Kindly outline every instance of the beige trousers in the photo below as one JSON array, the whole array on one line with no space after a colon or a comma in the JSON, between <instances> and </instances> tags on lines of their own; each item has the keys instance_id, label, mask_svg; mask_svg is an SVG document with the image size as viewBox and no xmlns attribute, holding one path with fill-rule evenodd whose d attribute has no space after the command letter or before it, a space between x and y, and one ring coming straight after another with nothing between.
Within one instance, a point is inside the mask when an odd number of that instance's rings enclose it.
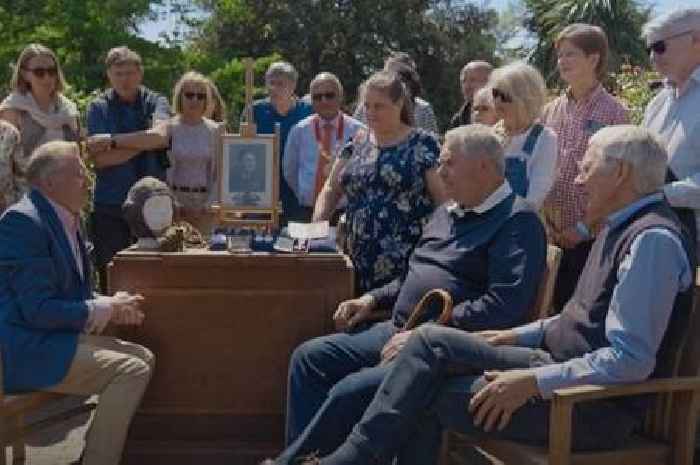
<instances>
[{"instance_id":1,"label":"beige trousers","mask_svg":"<svg viewBox=\"0 0 700 465\"><path fill-rule=\"evenodd\" d=\"M61 383L45 390L54 392L81 395L99 394L99 402L87 434L82 465L119 465L129 425L151 377L155 361L155 357L147 348L111 337L81 334L75 356L67 374Z\"/></svg>"}]
</instances>

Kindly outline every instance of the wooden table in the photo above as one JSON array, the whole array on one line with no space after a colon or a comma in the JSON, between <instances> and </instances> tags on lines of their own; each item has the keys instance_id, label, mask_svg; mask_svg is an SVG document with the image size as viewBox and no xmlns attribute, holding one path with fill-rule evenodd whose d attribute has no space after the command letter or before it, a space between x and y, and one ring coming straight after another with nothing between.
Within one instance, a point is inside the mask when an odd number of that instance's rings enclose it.
<instances>
[{"instance_id":1,"label":"wooden table","mask_svg":"<svg viewBox=\"0 0 700 465\"><path fill-rule=\"evenodd\" d=\"M149 347L156 355L156 370L139 412L133 422L125 455L125 464L251 464L281 448L283 439L287 367L290 354L302 341L333 331L331 315L338 303L353 295L353 269L347 257L337 254L280 255L262 254L232 255L227 252L189 251L179 254L133 251L120 252L109 267L109 287L112 292L123 290L144 294L146 319L142 328L122 332L121 336Z\"/></svg>"}]
</instances>

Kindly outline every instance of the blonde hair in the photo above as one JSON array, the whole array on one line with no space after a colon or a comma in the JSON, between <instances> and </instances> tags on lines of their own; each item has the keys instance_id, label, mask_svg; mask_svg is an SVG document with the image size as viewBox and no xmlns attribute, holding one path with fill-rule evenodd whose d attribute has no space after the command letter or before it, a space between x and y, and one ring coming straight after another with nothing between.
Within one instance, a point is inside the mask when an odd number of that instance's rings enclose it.
<instances>
[{"instance_id":1,"label":"blonde hair","mask_svg":"<svg viewBox=\"0 0 700 465\"><path fill-rule=\"evenodd\" d=\"M57 70L56 93L61 93L67 87L61 66L54 52L46 46L37 43L33 43L26 46L19 55L17 62L14 68L10 83L10 88L14 91L24 94L31 90L30 83L26 81L22 75L22 71L27 69L27 63L33 58L39 56L46 56L52 59Z\"/></svg>"},{"instance_id":2,"label":"blonde hair","mask_svg":"<svg viewBox=\"0 0 700 465\"><path fill-rule=\"evenodd\" d=\"M529 127L540 117L546 101L546 87L543 77L537 69L523 62L517 62L512 64L496 69L489 79L488 86L504 93L512 98L516 118L520 125Z\"/></svg>"},{"instance_id":3,"label":"blonde hair","mask_svg":"<svg viewBox=\"0 0 700 465\"><path fill-rule=\"evenodd\" d=\"M199 72L193 71L188 71L177 82L173 90L173 109L177 114L181 114L182 112L183 89L186 84L196 84L201 85L204 89L206 94L206 98L204 114L213 114L215 110L215 103L213 98L212 85L211 81Z\"/></svg>"},{"instance_id":4,"label":"blonde hair","mask_svg":"<svg viewBox=\"0 0 700 465\"><path fill-rule=\"evenodd\" d=\"M215 83L211 79L207 78L207 82L211 95L213 103L210 109L208 105L205 114L206 117L214 121L221 123L225 123L226 117L226 105Z\"/></svg>"}]
</instances>

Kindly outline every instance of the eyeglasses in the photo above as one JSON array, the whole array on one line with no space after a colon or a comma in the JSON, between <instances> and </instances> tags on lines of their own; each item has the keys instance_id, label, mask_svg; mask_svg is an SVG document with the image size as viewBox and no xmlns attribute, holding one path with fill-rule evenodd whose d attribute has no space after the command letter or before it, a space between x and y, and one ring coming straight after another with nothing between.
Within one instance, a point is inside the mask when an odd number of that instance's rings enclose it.
<instances>
[{"instance_id":1,"label":"eyeglasses","mask_svg":"<svg viewBox=\"0 0 700 465\"><path fill-rule=\"evenodd\" d=\"M513 101L511 96L504 92L503 92L496 88L492 88L492 95L494 99L499 99L503 102L506 103L510 103Z\"/></svg>"},{"instance_id":2,"label":"eyeglasses","mask_svg":"<svg viewBox=\"0 0 700 465\"><path fill-rule=\"evenodd\" d=\"M473 111L478 112L484 112L493 110L493 107L492 107L485 105L478 105L473 107Z\"/></svg>"},{"instance_id":3,"label":"eyeglasses","mask_svg":"<svg viewBox=\"0 0 700 465\"><path fill-rule=\"evenodd\" d=\"M24 69L32 73L36 77L42 80L45 76L56 77L58 72L56 67L36 67L34 68L26 68Z\"/></svg>"},{"instance_id":4,"label":"eyeglasses","mask_svg":"<svg viewBox=\"0 0 700 465\"><path fill-rule=\"evenodd\" d=\"M321 99L329 100L333 100L336 98L337 94L334 92L324 92L326 93L322 93L312 94L312 100L316 102L323 100Z\"/></svg>"},{"instance_id":5,"label":"eyeglasses","mask_svg":"<svg viewBox=\"0 0 700 465\"><path fill-rule=\"evenodd\" d=\"M658 55L665 53L667 46L666 41L675 38L679 37L683 35L691 33L693 31L685 31L665 38L661 40L656 41L646 47L647 54L651 54L652 51Z\"/></svg>"},{"instance_id":6,"label":"eyeglasses","mask_svg":"<svg viewBox=\"0 0 700 465\"><path fill-rule=\"evenodd\" d=\"M183 93L183 94L186 99L190 100L194 100L195 98L200 101L205 101L207 97L206 93L186 92Z\"/></svg>"}]
</instances>

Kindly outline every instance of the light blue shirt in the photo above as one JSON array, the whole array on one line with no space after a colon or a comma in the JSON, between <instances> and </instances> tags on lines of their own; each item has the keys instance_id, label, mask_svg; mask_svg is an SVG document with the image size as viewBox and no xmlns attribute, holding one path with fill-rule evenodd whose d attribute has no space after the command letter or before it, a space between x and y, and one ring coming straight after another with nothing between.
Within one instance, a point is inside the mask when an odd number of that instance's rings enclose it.
<instances>
[{"instance_id":1,"label":"light blue shirt","mask_svg":"<svg viewBox=\"0 0 700 465\"><path fill-rule=\"evenodd\" d=\"M632 242L629 253L620 263L617 273L618 282L614 289L605 323L605 333L610 345L565 362L542 366L533 369L541 395L545 398L550 398L554 390L582 384L617 384L635 382L646 379L653 371L656 361L656 355L667 327L677 294L692 285L692 273L688 259L679 237L665 228L651 228L640 233ZM518 337L517 346L541 347L546 327L561 316L557 315L548 319L537 321L514 329ZM644 197L608 217L608 228L615 228L644 206L662 199L661 193Z\"/></svg>"},{"instance_id":2,"label":"light blue shirt","mask_svg":"<svg viewBox=\"0 0 700 465\"><path fill-rule=\"evenodd\" d=\"M318 116L314 114L302 120L291 128L286 144L283 165L283 174L287 182L302 206L314 207L314 192L319 153L319 142L316 137L315 128L315 122ZM333 127L331 139L331 151L334 159L345 144L353 138L358 129L365 127L362 123L351 117L340 113L339 116L330 121ZM338 125L340 116L344 118L342 139L338 140ZM327 121L319 118L319 129L322 134L323 126Z\"/></svg>"},{"instance_id":3,"label":"light blue shirt","mask_svg":"<svg viewBox=\"0 0 700 465\"><path fill-rule=\"evenodd\" d=\"M664 192L670 204L674 207L691 208L696 211L696 223L700 232L700 67L697 67L690 76L681 95L673 84L668 83L650 103L646 109L642 125L657 134L668 152L670 169L679 180L664 186Z\"/></svg>"}]
</instances>

